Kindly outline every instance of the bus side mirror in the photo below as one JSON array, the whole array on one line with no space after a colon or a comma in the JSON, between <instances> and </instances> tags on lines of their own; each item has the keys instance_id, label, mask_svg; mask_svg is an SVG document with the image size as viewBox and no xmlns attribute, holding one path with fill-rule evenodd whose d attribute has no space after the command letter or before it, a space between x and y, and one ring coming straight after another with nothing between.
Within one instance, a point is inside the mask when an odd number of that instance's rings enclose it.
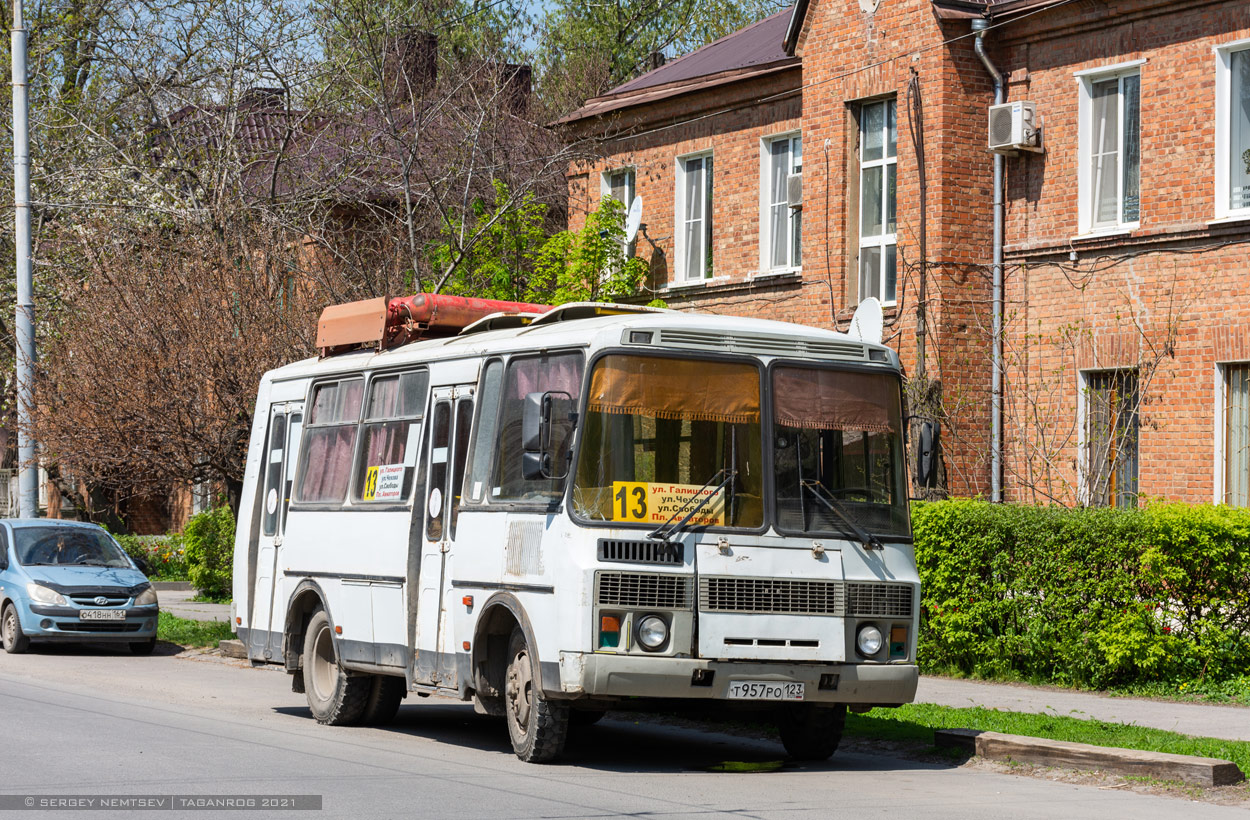
<instances>
[{"instance_id":1,"label":"bus side mirror","mask_svg":"<svg viewBox=\"0 0 1250 820\"><path fill-rule=\"evenodd\" d=\"M573 421L574 416L569 410L573 399L565 392L541 392L526 394L522 411L522 477L528 480L563 479L567 473L559 473L554 469L553 416L564 425ZM568 431L562 427L559 432L562 440Z\"/></svg>"},{"instance_id":2,"label":"bus side mirror","mask_svg":"<svg viewBox=\"0 0 1250 820\"><path fill-rule=\"evenodd\" d=\"M543 450L550 422L550 404L547 393L536 392L525 395L522 417L522 446L526 453Z\"/></svg>"},{"instance_id":3,"label":"bus side mirror","mask_svg":"<svg viewBox=\"0 0 1250 820\"><path fill-rule=\"evenodd\" d=\"M527 480L535 480L548 479L552 477L550 473L551 458L549 454L544 452L527 452L522 453L522 460L521 469L523 478Z\"/></svg>"},{"instance_id":4,"label":"bus side mirror","mask_svg":"<svg viewBox=\"0 0 1250 820\"><path fill-rule=\"evenodd\" d=\"M917 485L924 487L932 487L936 485L937 471L937 462L941 429L940 421L923 421L919 426L916 475Z\"/></svg>"}]
</instances>

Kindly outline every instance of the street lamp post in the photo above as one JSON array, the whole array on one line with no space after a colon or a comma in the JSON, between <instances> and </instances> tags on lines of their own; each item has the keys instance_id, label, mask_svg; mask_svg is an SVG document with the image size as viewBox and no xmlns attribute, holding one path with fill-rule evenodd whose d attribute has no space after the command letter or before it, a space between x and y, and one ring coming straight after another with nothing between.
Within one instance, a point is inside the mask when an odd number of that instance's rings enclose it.
<instances>
[{"instance_id":1,"label":"street lamp post","mask_svg":"<svg viewBox=\"0 0 1250 820\"><path fill-rule=\"evenodd\" d=\"M15 213L14 235L16 250L16 359L19 480L19 514L23 517L36 517L38 502L38 468L35 459L35 442L31 431L35 353L35 340L30 228L29 106L27 76L27 34L24 23L23 0L13 0L13 19L11 49L13 100L13 150Z\"/></svg>"}]
</instances>

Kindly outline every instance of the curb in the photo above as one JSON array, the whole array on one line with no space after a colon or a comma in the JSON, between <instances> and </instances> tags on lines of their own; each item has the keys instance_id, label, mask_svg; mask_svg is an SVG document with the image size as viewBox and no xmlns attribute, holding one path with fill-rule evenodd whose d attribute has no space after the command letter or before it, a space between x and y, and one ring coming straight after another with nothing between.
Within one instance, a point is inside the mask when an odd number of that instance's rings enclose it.
<instances>
[{"instance_id":1,"label":"curb","mask_svg":"<svg viewBox=\"0 0 1250 820\"><path fill-rule=\"evenodd\" d=\"M1188 784L1204 786L1224 786L1242 782L1246 777L1237 766L1230 761L1150 751L1133 750L967 729L934 730L934 744L939 747L965 749L987 759L1083 769L1094 769L1122 775L1145 776L1163 780L1177 780Z\"/></svg>"},{"instance_id":2,"label":"curb","mask_svg":"<svg viewBox=\"0 0 1250 820\"><path fill-rule=\"evenodd\" d=\"M218 647L223 653L227 657L247 660L247 655L246 649L241 641L236 639L219 640Z\"/></svg>"},{"instance_id":3,"label":"curb","mask_svg":"<svg viewBox=\"0 0 1250 820\"><path fill-rule=\"evenodd\" d=\"M151 584L153 588L159 591L163 590L172 591L191 591L193 588L190 582L186 581L153 581Z\"/></svg>"}]
</instances>

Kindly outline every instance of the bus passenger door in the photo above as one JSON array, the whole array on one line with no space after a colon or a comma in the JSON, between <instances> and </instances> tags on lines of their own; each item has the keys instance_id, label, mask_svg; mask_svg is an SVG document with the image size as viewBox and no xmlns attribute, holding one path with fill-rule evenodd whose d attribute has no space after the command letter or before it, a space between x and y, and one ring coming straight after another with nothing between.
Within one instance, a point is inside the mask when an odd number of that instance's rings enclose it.
<instances>
[{"instance_id":1,"label":"bus passenger door","mask_svg":"<svg viewBox=\"0 0 1250 820\"><path fill-rule=\"evenodd\" d=\"M416 678L418 682L450 687L457 686L454 638L450 633L444 590L449 582L448 576L466 460L472 416L474 385L464 385L455 387L437 387L432 390L432 408L426 441L426 474L423 529L416 625Z\"/></svg>"},{"instance_id":2,"label":"bus passenger door","mask_svg":"<svg viewBox=\"0 0 1250 820\"><path fill-rule=\"evenodd\" d=\"M282 633L281 612L278 625L274 626L274 610L281 590L279 583L279 555L281 550L287 509L289 505L302 423L302 403L286 403L272 406L266 441L265 461L262 467L264 480L262 520L257 554L256 583L252 596L252 609L249 620L250 656L270 660L280 657Z\"/></svg>"}]
</instances>

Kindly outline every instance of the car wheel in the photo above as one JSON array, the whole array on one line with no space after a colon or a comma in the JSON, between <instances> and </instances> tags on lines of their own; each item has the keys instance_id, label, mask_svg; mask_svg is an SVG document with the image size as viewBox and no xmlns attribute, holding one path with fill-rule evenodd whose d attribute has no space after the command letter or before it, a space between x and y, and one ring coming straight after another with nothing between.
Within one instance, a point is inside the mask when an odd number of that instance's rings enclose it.
<instances>
[{"instance_id":1,"label":"car wheel","mask_svg":"<svg viewBox=\"0 0 1250 820\"><path fill-rule=\"evenodd\" d=\"M137 656L142 656L151 655L156 645L156 636L144 641L131 642L129 646L131 653Z\"/></svg>"},{"instance_id":2,"label":"car wheel","mask_svg":"<svg viewBox=\"0 0 1250 820\"><path fill-rule=\"evenodd\" d=\"M407 690L406 678L384 675L374 675L362 716L362 723L375 726L388 725L394 718Z\"/></svg>"},{"instance_id":3,"label":"car wheel","mask_svg":"<svg viewBox=\"0 0 1250 820\"><path fill-rule=\"evenodd\" d=\"M22 630L16 608L11 602L5 607L0 625L0 634L4 650L10 654L20 654L26 652L29 647L29 639Z\"/></svg>"},{"instance_id":4,"label":"car wheel","mask_svg":"<svg viewBox=\"0 0 1250 820\"><path fill-rule=\"evenodd\" d=\"M369 675L352 675L340 665L335 651L329 618L323 610L317 610L312 616L305 633L303 664L306 700L314 717L319 723L330 725L352 725L359 721L365 709L372 681Z\"/></svg>"},{"instance_id":5,"label":"car wheel","mask_svg":"<svg viewBox=\"0 0 1250 820\"><path fill-rule=\"evenodd\" d=\"M567 736L569 720L569 705L546 699L542 694L540 682L534 680L535 664L523 632L518 626L510 637L504 695L507 724L514 752L523 761L536 763L547 762L556 758L563 749Z\"/></svg>"},{"instance_id":6,"label":"car wheel","mask_svg":"<svg viewBox=\"0 0 1250 820\"><path fill-rule=\"evenodd\" d=\"M845 722L846 706L841 704L831 707L819 707L809 704L786 704L782 708L778 721L780 736L787 753L796 760L817 761L826 760L834 754L840 742Z\"/></svg>"}]
</instances>

